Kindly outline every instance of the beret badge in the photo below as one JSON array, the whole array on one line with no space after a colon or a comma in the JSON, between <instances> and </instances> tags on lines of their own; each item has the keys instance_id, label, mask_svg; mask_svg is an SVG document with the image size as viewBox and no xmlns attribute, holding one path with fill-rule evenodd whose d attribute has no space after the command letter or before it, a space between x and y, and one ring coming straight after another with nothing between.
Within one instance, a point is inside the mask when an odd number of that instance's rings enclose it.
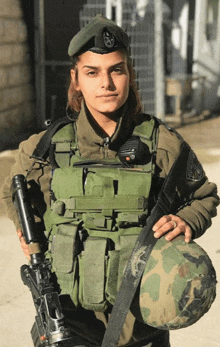
<instances>
[{"instance_id":1,"label":"beret badge","mask_svg":"<svg viewBox=\"0 0 220 347\"><path fill-rule=\"evenodd\" d=\"M106 30L103 33L103 39L105 47L109 48L109 49L114 47L115 43L115 39L113 35Z\"/></svg>"}]
</instances>

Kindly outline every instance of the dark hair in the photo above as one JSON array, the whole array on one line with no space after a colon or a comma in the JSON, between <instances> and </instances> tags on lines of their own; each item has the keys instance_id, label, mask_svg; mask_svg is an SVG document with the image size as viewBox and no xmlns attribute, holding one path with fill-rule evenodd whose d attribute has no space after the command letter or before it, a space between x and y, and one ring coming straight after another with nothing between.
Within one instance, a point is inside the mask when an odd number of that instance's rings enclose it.
<instances>
[{"instance_id":1,"label":"dark hair","mask_svg":"<svg viewBox=\"0 0 220 347\"><path fill-rule=\"evenodd\" d=\"M122 51L127 57L127 65L129 73L130 78L129 83L129 96L128 94L129 103L131 106L134 117L135 116L141 112L142 112L142 107L138 90L136 79L136 77L133 65L132 60L127 50L119 50ZM81 110L81 106L83 98L83 96L81 92L76 90L71 78L68 93L68 104L71 109L78 112ZM79 56L80 55L71 57L71 70L74 69L76 74L76 82L78 79L78 73L77 64L79 60Z\"/></svg>"}]
</instances>

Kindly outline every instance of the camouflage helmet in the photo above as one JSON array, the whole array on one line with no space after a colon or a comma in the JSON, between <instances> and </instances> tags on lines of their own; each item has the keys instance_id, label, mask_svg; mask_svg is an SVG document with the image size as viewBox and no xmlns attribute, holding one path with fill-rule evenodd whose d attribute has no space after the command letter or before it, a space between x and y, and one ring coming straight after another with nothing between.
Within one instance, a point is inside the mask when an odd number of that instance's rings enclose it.
<instances>
[{"instance_id":1,"label":"camouflage helmet","mask_svg":"<svg viewBox=\"0 0 220 347\"><path fill-rule=\"evenodd\" d=\"M207 254L199 245L192 241L188 244L184 242L184 236L180 236L168 243L164 237L160 238L154 248L147 264L140 284L139 303L138 308L141 320L145 323L156 328L167 330L183 328L193 324L201 318L209 309L215 298L216 292L216 275L211 261Z\"/></svg>"}]
</instances>

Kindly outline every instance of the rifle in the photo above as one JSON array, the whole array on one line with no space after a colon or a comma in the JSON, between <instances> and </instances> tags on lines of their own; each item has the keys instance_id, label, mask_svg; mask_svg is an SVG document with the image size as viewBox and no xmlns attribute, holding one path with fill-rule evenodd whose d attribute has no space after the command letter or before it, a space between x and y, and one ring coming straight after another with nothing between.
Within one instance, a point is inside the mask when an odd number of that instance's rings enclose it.
<instances>
[{"instance_id":1,"label":"rifle","mask_svg":"<svg viewBox=\"0 0 220 347\"><path fill-rule=\"evenodd\" d=\"M64 318L58 294L54 289L51 279L51 265L49 260L45 259L44 253L40 249L39 237L37 233L34 217L30 200L28 193L27 181L23 175L17 175L13 177L11 189L12 193L12 198L17 211L20 223L21 223L23 235L26 242L29 246L31 259L30 264L21 266L21 276L23 283L29 287L32 295L37 314L31 332L33 343L35 347L44 347L48 346L53 347L64 345L67 341L71 340L70 334L64 323Z\"/></svg>"}]
</instances>

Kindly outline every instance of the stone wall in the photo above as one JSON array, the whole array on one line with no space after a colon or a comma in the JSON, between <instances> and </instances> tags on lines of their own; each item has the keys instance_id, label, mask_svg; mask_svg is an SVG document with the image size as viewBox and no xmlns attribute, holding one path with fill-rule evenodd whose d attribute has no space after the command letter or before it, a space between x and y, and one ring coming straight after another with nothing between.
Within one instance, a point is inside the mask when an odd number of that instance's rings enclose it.
<instances>
[{"instance_id":1,"label":"stone wall","mask_svg":"<svg viewBox=\"0 0 220 347\"><path fill-rule=\"evenodd\" d=\"M11 148L16 148L18 142L23 139L33 126L34 118L34 90L31 72L31 68L27 40L27 28L23 18L23 11L19 0L0 0L0 150Z\"/></svg>"}]
</instances>

